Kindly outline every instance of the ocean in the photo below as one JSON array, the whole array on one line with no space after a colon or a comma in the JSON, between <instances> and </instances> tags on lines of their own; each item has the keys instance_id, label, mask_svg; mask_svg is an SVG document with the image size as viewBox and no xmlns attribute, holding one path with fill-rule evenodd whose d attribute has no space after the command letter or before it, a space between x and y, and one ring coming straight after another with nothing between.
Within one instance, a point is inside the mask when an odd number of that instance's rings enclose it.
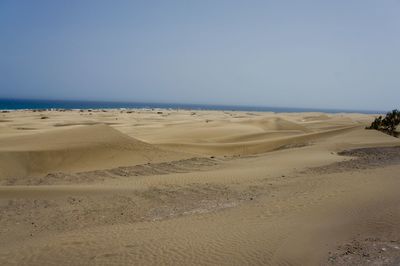
<instances>
[{"instance_id":1,"label":"ocean","mask_svg":"<svg viewBox=\"0 0 400 266\"><path fill-rule=\"evenodd\" d=\"M0 99L0 110L13 110L36 109L115 109L122 108L153 109L157 108L170 109L204 110L244 111L255 112L314 112L337 113L345 112L348 113L357 113L376 114L383 113L382 111L364 110L329 109L313 108L280 107L254 106L217 105L197 104L162 103L123 102L99 101L84 101L62 100L50 100L16 99Z\"/></svg>"}]
</instances>

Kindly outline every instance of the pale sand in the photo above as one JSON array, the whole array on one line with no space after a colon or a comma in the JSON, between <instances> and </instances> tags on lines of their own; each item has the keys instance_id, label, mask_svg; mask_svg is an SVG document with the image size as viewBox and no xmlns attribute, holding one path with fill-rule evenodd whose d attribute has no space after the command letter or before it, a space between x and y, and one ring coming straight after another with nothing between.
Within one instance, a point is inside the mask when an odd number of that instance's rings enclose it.
<instances>
[{"instance_id":1,"label":"pale sand","mask_svg":"<svg viewBox=\"0 0 400 266\"><path fill-rule=\"evenodd\" d=\"M90 112L70 111L16 111L0 114L0 265L266 265L330 265L377 264L397 265L400 261L400 148L400 140L376 131L364 130L365 126L374 118L370 115L305 113L287 114L206 111L146 110L95 110ZM387 147L348 151L340 155L341 151L368 147Z\"/></svg>"}]
</instances>

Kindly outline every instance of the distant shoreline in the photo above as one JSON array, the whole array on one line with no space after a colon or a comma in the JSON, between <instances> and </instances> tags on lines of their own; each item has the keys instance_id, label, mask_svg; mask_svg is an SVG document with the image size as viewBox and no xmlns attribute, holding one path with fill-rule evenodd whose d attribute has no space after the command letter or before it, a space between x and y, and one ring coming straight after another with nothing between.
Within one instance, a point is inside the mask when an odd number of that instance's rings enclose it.
<instances>
[{"instance_id":1,"label":"distant shoreline","mask_svg":"<svg viewBox=\"0 0 400 266\"><path fill-rule=\"evenodd\" d=\"M287 113L310 112L337 113L352 113L375 114L385 113L381 111L367 110L327 109L319 108L308 108L286 107L251 106L222 105L204 104L192 104L170 103L154 103L132 102L93 101L71 100L48 100L26 99L0 99L0 110L27 110L50 109L124 109L175 109L194 110L227 111L267 112Z\"/></svg>"}]
</instances>

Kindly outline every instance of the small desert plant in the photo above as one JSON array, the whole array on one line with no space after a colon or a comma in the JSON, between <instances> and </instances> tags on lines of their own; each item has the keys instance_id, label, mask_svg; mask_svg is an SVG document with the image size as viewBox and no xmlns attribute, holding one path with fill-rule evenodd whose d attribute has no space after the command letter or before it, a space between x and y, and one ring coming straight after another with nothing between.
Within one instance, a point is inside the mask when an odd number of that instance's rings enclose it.
<instances>
[{"instance_id":1,"label":"small desert plant","mask_svg":"<svg viewBox=\"0 0 400 266\"><path fill-rule=\"evenodd\" d=\"M400 111L395 109L394 111L388 112L384 118L381 116L377 117L371 124L368 128L367 126L366 129L373 129L378 130L395 137L398 137L400 133L398 132L397 131L397 127L400 123Z\"/></svg>"}]
</instances>

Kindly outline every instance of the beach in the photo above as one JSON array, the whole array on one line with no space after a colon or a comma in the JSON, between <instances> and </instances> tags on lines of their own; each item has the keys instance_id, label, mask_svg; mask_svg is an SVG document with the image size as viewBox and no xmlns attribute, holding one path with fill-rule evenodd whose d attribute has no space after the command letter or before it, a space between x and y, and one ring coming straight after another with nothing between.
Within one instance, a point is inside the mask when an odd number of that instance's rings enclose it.
<instances>
[{"instance_id":1,"label":"beach","mask_svg":"<svg viewBox=\"0 0 400 266\"><path fill-rule=\"evenodd\" d=\"M352 113L290 113L158 109L69 109L0 111L0 265L361 265L397 265L400 261L400 178L400 140L378 131L365 129L376 115Z\"/></svg>"}]
</instances>

